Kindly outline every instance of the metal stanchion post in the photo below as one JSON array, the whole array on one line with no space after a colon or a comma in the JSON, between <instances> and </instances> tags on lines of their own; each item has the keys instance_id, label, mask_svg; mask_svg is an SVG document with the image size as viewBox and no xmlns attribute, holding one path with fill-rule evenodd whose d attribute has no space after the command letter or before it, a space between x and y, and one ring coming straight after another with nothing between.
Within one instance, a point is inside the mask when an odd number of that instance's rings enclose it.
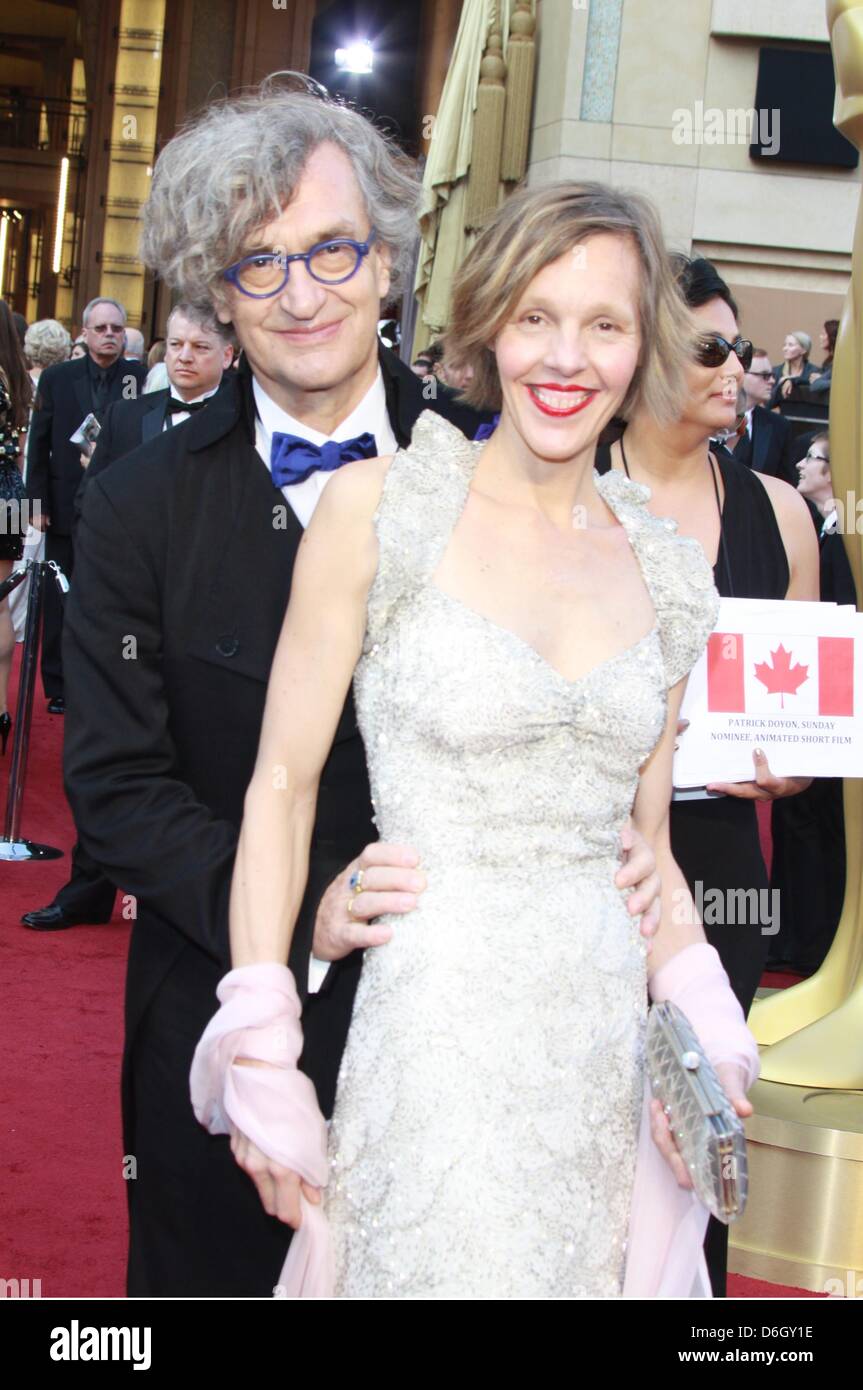
<instances>
[{"instance_id":1,"label":"metal stanchion post","mask_svg":"<svg viewBox=\"0 0 863 1390\"><path fill-rule=\"evenodd\" d=\"M55 561L30 563L23 571L15 572L0 588L0 600L30 576L25 632L9 779L4 833L0 840L0 861L43 860L61 857L64 852L58 848L19 838L20 822L26 771L44 603L44 586L50 569L63 597L69 591L68 581Z\"/></svg>"}]
</instances>

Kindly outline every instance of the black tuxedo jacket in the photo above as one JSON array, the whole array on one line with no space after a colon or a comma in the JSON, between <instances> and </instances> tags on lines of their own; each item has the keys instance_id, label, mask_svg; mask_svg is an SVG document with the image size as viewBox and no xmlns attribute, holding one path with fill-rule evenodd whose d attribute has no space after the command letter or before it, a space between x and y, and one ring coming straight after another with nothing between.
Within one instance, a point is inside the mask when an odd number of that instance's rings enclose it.
<instances>
[{"instance_id":1,"label":"black tuxedo jacket","mask_svg":"<svg viewBox=\"0 0 863 1390\"><path fill-rule=\"evenodd\" d=\"M208 408L118 460L88 483L78 532L75 578L66 605L63 646L66 698L64 775L81 843L110 880L136 899L127 978L125 1083L138 1027L171 973L181 975L189 1025L200 1033L216 1009L215 985L229 966L228 897L243 800L254 767L270 668L285 611L301 527L254 448L254 416L250 374L241 366ZM364 752L349 695L320 784L307 891L296 927L290 961L303 997L316 907L325 888L368 841L375 838ZM357 953L330 970L327 982L304 1015L306 1069L316 1083L325 1112L331 1105L361 959ZM408 444L414 422L424 408L437 408L473 438L481 418L444 391L427 401L421 381L388 350L380 349L390 417L399 445ZM127 1126L126 1153L136 1152Z\"/></svg>"},{"instance_id":2,"label":"black tuxedo jacket","mask_svg":"<svg viewBox=\"0 0 863 1390\"><path fill-rule=\"evenodd\" d=\"M144 394L133 400L121 400L110 405L104 415L95 451L88 467L81 470L82 474L74 501L74 526L79 520L87 488L94 478L113 462L159 436L164 431L167 404L171 394L169 388ZM218 391L206 403L208 407L219 395ZM224 380L219 390L227 389Z\"/></svg>"},{"instance_id":3,"label":"black tuxedo jacket","mask_svg":"<svg viewBox=\"0 0 863 1390\"><path fill-rule=\"evenodd\" d=\"M161 434L165 424L167 402L170 396L169 389L160 390L141 395L138 399L113 403L105 413L95 452L88 468L85 472L85 477L92 477L113 461Z\"/></svg>"},{"instance_id":4,"label":"black tuxedo jacket","mask_svg":"<svg viewBox=\"0 0 863 1390\"><path fill-rule=\"evenodd\" d=\"M39 500L41 507L51 517L51 530L60 535L71 535L73 530L74 498L81 480L80 448L70 443L70 438L88 414L95 413L88 358L84 357L47 367L40 375L27 446L28 468L27 487L30 500ZM135 399L141 394L147 373L146 366L136 361L121 359L117 364L109 390L110 402Z\"/></svg>"},{"instance_id":5,"label":"black tuxedo jacket","mask_svg":"<svg viewBox=\"0 0 863 1390\"><path fill-rule=\"evenodd\" d=\"M824 532L824 516L809 499L804 498L819 539L820 569L820 598L822 602L832 602L856 606L856 587L842 536L837 531Z\"/></svg>"},{"instance_id":6,"label":"black tuxedo jacket","mask_svg":"<svg viewBox=\"0 0 863 1390\"><path fill-rule=\"evenodd\" d=\"M757 404L752 411L752 436L751 441L744 435L733 451L736 458L748 464L754 471L780 478L796 488L799 477L794 463L793 450L794 435L789 420Z\"/></svg>"}]
</instances>

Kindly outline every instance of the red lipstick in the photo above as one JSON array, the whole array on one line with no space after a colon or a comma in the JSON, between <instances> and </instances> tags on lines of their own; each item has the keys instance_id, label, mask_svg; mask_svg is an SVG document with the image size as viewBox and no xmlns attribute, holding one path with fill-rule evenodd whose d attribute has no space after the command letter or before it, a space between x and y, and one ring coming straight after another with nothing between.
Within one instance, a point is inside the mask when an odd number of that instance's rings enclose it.
<instances>
[{"instance_id":1,"label":"red lipstick","mask_svg":"<svg viewBox=\"0 0 863 1390\"><path fill-rule=\"evenodd\" d=\"M596 390L575 386L561 386L556 383L529 383L526 388L531 399L538 409L545 415L558 418L568 418L581 411L589 405L597 394ZM559 396L577 393L579 398L575 404L562 408L551 404L537 395L540 391Z\"/></svg>"}]
</instances>

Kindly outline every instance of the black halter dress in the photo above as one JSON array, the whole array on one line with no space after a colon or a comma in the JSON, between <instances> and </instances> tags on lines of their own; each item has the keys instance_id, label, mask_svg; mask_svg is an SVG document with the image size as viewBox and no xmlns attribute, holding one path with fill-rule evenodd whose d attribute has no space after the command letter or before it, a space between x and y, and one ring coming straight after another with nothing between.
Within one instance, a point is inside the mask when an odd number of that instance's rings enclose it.
<instances>
[{"instance_id":1,"label":"black halter dress","mask_svg":"<svg viewBox=\"0 0 863 1390\"><path fill-rule=\"evenodd\" d=\"M672 851L696 901L731 903L743 907L744 921L724 924L704 923L705 936L717 950L745 1014L749 1012L767 959L771 936L762 932L761 912L749 913L749 904L761 903L760 890L768 890L768 879L760 844L755 802L727 796L672 801L670 822ZM784 600L790 580L789 564L771 502L758 474L724 450L714 450L724 483L725 495L721 513L723 541L713 573L720 596ZM601 475L611 467L610 448L602 445L597 449L596 468ZM734 890L759 889L758 898L729 893ZM719 890L720 898L708 897L710 889Z\"/></svg>"}]
</instances>

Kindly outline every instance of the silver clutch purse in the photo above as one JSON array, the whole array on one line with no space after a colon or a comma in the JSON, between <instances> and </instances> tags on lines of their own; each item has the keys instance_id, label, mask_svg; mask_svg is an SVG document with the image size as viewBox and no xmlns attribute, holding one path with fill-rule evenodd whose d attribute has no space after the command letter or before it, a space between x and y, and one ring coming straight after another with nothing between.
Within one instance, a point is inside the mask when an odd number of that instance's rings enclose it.
<instances>
[{"instance_id":1,"label":"silver clutch purse","mask_svg":"<svg viewBox=\"0 0 863 1390\"><path fill-rule=\"evenodd\" d=\"M690 1173L697 1196L717 1219L728 1225L744 1212L748 1189L746 1141L743 1125L727 1098L718 1077L684 1013L673 1002L655 1003L649 1011L646 1040L646 1062L653 1095L662 1102L682 1158Z\"/></svg>"}]
</instances>

